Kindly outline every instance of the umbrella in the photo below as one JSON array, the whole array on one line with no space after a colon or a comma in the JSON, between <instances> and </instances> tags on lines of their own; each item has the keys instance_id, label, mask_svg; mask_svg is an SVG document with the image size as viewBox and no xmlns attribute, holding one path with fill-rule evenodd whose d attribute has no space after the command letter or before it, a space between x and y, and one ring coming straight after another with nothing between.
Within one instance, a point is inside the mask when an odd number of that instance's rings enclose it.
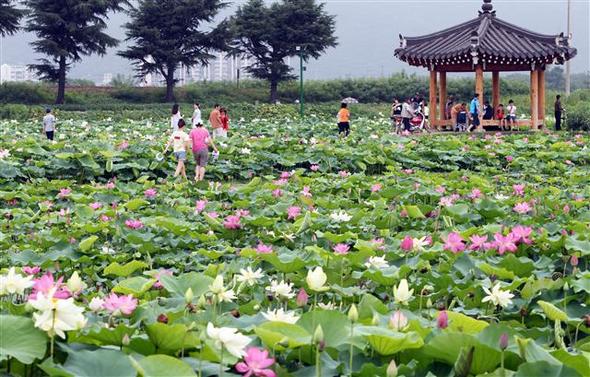
<instances>
[{"instance_id":1,"label":"umbrella","mask_svg":"<svg viewBox=\"0 0 590 377\"><path fill-rule=\"evenodd\" d=\"M352 97L348 97L341 100L341 103L354 104L356 104L360 102L356 99Z\"/></svg>"}]
</instances>

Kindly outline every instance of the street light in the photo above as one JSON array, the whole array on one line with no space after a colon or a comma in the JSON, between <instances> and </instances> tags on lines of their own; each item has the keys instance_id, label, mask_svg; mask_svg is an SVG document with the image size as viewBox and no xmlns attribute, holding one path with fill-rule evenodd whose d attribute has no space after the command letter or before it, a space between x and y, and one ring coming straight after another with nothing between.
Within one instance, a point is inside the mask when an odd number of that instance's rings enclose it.
<instances>
[{"instance_id":1,"label":"street light","mask_svg":"<svg viewBox=\"0 0 590 377\"><path fill-rule=\"evenodd\" d=\"M303 63L303 52L301 46L296 46L296 50L299 54L300 62L300 89L299 87L300 97L299 101L300 103L300 116L302 120L304 117L304 99L303 78L303 72L305 69Z\"/></svg>"}]
</instances>

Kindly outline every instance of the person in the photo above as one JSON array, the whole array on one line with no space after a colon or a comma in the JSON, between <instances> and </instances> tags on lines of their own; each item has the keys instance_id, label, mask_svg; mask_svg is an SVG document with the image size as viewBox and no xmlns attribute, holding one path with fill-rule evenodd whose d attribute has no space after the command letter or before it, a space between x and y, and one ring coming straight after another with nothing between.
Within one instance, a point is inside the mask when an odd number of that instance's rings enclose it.
<instances>
[{"instance_id":1,"label":"person","mask_svg":"<svg viewBox=\"0 0 590 377\"><path fill-rule=\"evenodd\" d=\"M172 108L170 121L172 132L176 132L178 129L178 124L180 119L182 119L182 118L178 104L174 104Z\"/></svg>"},{"instance_id":2,"label":"person","mask_svg":"<svg viewBox=\"0 0 590 377\"><path fill-rule=\"evenodd\" d=\"M555 118L556 122L555 125L555 129L556 131L560 131L561 129L562 113L564 109L563 108L561 101L561 96L557 94L556 99L554 106Z\"/></svg>"},{"instance_id":3,"label":"person","mask_svg":"<svg viewBox=\"0 0 590 377\"><path fill-rule=\"evenodd\" d=\"M211 145L217 154L218 150L213 141L207 129L203 127L203 123L197 123L195 127L191 131L189 135L192 143L192 151L196 163L195 172L195 181L198 182L204 179L205 171L208 162L209 156L208 146Z\"/></svg>"},{"instance_id":4,"label":"person","mask_svg":"<svg viewBox=\"0 0 590 377\"><path fill-rule=\"evenodd\" d=\"M445 107L445 119L452 119L451 112L454 105L454 101L452 96L450 96L447 101Z\"/></svg>"},{"instance_id":5,"label":"person","mask_svg":"<svg viewBox=\"0 0 590 377\"><path fill-rule=\"evenodd\" d=\"M425 118L425 127L428 127L429 125L429 116L430 110L427 102L425 100L422 105L422 111Z\"/></svg>"},{"instance_id":6,"label":"person","mask_svg":"<svg viewBox=\"0 0 590 377\"><path fill-rule=\"evenodd\" d=\"M44 116L42 121L43 125L43 131L46 135L47 139L53 141L54 139L54 135L56 128L55 126L56 120L55 116L52 114L52 110L50 108L46 108L46 115Z\"/></svg>"},{"instance_id":7,"label":"person","mask_svg":"<svg viewBox=\"0 0 590 377\"><path fill-rule=\"evenodd\" d=\"M496 109L495 118L498 122L499 120L499 124L502 130L505 130L506 128L506 121L505 117L504 106L503 104L499 104L498 108Z\"/></svg>"},{"instance_id":8,"label":"person","mask_svg":"<svg viewBox=\"0 0 590 377\"><path fill-rule=\"evenodd\" d=\"M403 126L405 131L411 131L411 125L410 121L415 115L415 111L414 111L412 103L411 104L412 99L408 98L403 104L402 106L402 110L401 114Z\"/></svg>"},{"instance_id":9,"label":"person","mask_svg":"<svg viewBox=\"0 0 590 377\"><path fill-rule=\"evenodd\" d=\"M390 117L392 121L392 126L396 127L400 124L401 120L401 118L402 104L398 101L397 97L396 99L395 97L391 107L391 112Z\"/></svg>"},{"instance_id":10,"label":"person","mask_svg":"<svg viewBox=\"0 0 590 377\"><path fill-rule=\"evenodd\" d=\"M176 177L181 174L186 180L186 171L185 166L186 156L189 145L189 137L184 130L186 123L181 117L178 122L178 129L173 132L166 146L166 151L172 144L174 155L178 162L174 177Z\"/></svg>"},{"instance_id":11,"label":"person","mask_svg":"<svg viewBox=\"0 0 590 377\"><path fill-rule=\"evenodd\" d=\"M451 109L450 117L452 121L452 125L455 126L457 125L457 116L458 114L462 109L463 104L461 103L456 103Z\"/></svg>"},{"instance_id":12,"label":"person","mask_svg":"<svg viewBox=\"0 0 590 377\"><path fill-rule=\"evenodd\" d=\"M350 110L349 112L347 103L341 103L341 106L337 116L338 122L338 127L340 136L345 135L343 136L348 136L350 132Z\"/></svg>"},{"instance_id":13,"label":"person","mask_svg":"<svg viewBox=\"0 0 590 377\"><path fill-rule=\"evenodd\" d=\"M224 136L223 135L223 130L221 121L220 106L219 104L215 104L213 109L210 114L209 118L209 122L211 126L213 134L213 138L220 137Z\"/></svg>"},{"instance_id":14,"label":"person","mask_svg":"<svg viewBox=\"0 0 590 377\"><path fill-rule=\"evenodd\" d=\"M484 103L483 112L483 119L486 120L492 120L494 116L494 110L492 106L490 105L489 101L485 101Z\"/></svg>"},{"instance_id":15,"label":"person","mask_svg":"<svg viewBox=\"0 0 590 377\"><path fill-rule=\"evenodd\" d=\"M191 120L192 122L191 123L193 128L196 127L197 124L200 123L202 124L202 117L200 108L200 104L197 102L195 102L194 105L194 110L193 115Z\"/></svg>"},{"instance_id":16,"label":"person","mask_svg":"<svg viewBox=\"0 0 590 377\"><path fill-rule=\"evenodd\" d=\"M226 108L222 107L220 110L220 116L222 127L223 133L223 137L227 137L228 132L230 119L228 116L228 112Z\"/></svg>"},{"instance_id":17,"label":"person","mask_svg":"<svg viewBox=\"0 0 590 377\"><path fill-rule=\"evenodd\" d=\"M516 124L516 114L517 108L514 104L514 101L511 99L506 109L508 113L506 118L507 122L508 129L511 130Z\"/></svg>"},{"instance_id":18,"label":"person","mask_svg":"<svg viewBox=\"0 0 590 377\"><path fill-rule=\"evenodd\" d=\"M462 104L457 104L460 106L458 111L456 115L456 118L455 131L460 132L465 132L467 129L468 118L467 109L467 104L465 103L460 103Z\"/></svg>"},{"instance_id":19,"label":"person","mask_svg":"<svg viewBox=\"0 0 590 377\"><path fill-rule=\"evenodd\" d=\"M469 111L472 122L469 131L472 131L480 126L480 120L481 108L479 98L479 93L475 93L470 103L470 107Z\"/></svg>"}]
</instances>

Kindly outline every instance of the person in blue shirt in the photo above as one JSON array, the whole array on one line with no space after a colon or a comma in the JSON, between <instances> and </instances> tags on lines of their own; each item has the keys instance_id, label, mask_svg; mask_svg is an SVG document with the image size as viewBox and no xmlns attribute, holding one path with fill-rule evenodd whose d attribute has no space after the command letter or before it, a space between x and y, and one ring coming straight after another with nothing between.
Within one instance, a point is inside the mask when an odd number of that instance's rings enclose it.
<instances>
[{"instance_id":1,"label":"person in blue shirt","mask_svg":"<svg viewBox=\"0 0 590 377\"><path fill-rule=\"evenodd\" d=\"M480 108L481 110L479 99L479 94L475 93L473 98L470 104L470 113L472 121L471 128L468 130L471 131L480 126L480 112L481 114Z\"/></svg>"}]
</instances>

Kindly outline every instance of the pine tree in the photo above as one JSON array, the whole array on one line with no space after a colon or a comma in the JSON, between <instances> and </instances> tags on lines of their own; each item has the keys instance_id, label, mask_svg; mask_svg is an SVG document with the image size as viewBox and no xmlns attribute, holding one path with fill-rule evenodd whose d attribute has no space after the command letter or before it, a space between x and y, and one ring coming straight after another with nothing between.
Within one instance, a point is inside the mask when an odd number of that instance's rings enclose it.
<instances>
[{"instance_id":1,"label":"pine tree","mask_svg":"<svg viewBox=\"0 0 590 377\"><path fill-rule=\"evenodd\" d=\"M19 26L19 22L24 12L21 10L14 7L11 0L0 0L0 36L10 35L14 33L18 30Z\"/></svg>"}]
</instances>

